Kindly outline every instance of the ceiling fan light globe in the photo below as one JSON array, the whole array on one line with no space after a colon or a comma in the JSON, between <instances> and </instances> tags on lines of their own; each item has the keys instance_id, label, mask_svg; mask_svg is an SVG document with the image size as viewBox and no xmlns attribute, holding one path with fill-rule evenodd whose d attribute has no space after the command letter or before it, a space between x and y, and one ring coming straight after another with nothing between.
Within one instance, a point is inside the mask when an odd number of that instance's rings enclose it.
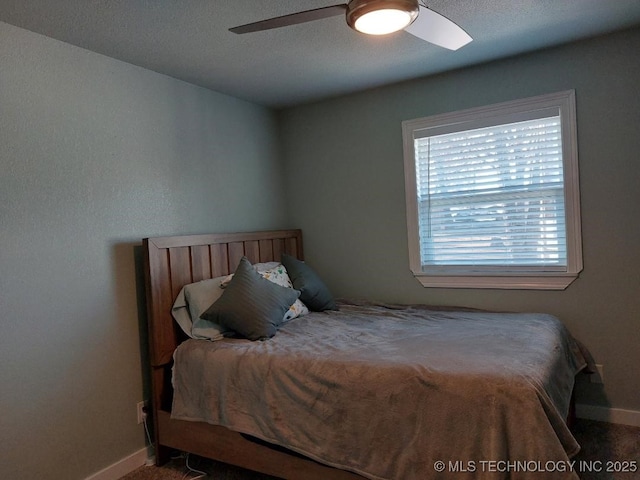
<instances>
[{"instance_id":1,"label":"ceiling fan light globe","mask_svg":"<svg viewBox=\"0 0 640 480\"><path fill-rule=\"evenodd\" d=\"M346 15L348 25L355 30L365 34L378 35L385 35L403 29L409 25L417 18L419 11L419 7L418 0L351 0L348 5Z\"/></svg>"},{"instance_id":2,"label":"ceiling fan light globe","mask_svg":"<svg viewBox=\"0 0 640 480\"><path fill-rule=\"evenodd\" d=\"M403 29L410 24L413 20L410 13L402 10L388 9L381 9L364 14L356 20L354 25L356 30L362 33L373 35L383 35L395 32Z\"/></svg>"}]
</instances>

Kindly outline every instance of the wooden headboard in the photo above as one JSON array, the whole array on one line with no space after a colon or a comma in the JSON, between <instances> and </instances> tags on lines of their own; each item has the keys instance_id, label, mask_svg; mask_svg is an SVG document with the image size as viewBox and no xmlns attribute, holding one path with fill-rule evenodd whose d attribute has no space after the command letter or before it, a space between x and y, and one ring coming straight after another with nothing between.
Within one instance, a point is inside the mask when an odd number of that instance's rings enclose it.
<instances>
[{"instance_id":1,"label":"wooden headboard","mask_svg":"<svg viewBox=\"0 0 640 480\"><path fill-rule=\"evenodd\" d=\"M300 230L281 230L243 233L194 235L148 238L143 240L145 260L147 306L148 314L150 361L152 367L159 367L170 363L175 349L180 342L182 333L171 315L171 308L176 297L184 285L202 280L229 274L233 272L242 256L246 256L252 263L275 261L279 261L283 252L303 260L302 234Z\"/></svg>"}]
</instances>

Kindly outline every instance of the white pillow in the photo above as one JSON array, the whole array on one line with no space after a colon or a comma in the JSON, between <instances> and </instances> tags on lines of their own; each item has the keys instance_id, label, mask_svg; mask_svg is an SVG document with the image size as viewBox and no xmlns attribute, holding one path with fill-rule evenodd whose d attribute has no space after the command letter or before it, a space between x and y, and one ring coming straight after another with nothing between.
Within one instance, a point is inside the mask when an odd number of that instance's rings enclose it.
<instances>
[{"instance_id":1,"label":"white pillow","mask_svg":"<svg viewBox=\"0 0 640 480\"><path fill-rule=\"evenodd\" d=\"M221 296L224 291L221 287L221 283L225 278L224 276L185 285L181 290L176 299L172 308L172 315L185 333L191 338L196 338L212 340L218 340L223 338L223 334L227 332L218 324L209 320L203 319L200 316Z\"/></svg>"}]
</instances>

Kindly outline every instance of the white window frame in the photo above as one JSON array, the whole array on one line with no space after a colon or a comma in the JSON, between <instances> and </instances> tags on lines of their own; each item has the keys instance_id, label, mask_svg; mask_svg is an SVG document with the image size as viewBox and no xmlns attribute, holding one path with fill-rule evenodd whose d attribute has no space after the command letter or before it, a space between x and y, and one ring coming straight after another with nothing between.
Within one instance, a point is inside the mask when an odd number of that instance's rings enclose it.
<instances>
[{"instance_id":1,"label":"white window frame","mask_svg":"<svg viewBox=\"0 0 640 480\"><path fill-rule=\"evenodd\" d=\"M563 290L575 280L583 269L580 211L579 176L578 165L575 90L560 92L460 111L405 121L402 123L403 137L408 240L410 268L416 278L426 287ZM485 126L511 123L509 119L518 118L527 112L554 109L560 114L564 181L565 218L567 258L566 267L551 266L547 267L499 266L423 266L421 262L416 178L415 139L427 136L427 130L435 132L444 128L448 131L462 131L475 129L480 125Z\"/></svg>"}]
</instances>

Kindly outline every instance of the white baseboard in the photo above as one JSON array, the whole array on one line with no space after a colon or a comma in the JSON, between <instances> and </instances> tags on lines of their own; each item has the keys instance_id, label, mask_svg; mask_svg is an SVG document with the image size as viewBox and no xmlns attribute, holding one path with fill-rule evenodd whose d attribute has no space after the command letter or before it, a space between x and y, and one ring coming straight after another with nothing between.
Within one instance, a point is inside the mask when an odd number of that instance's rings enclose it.
<instances>
[{"instance_id":1,"label":"white baseboard","mask_svg":"<svg viewBox=\"0 0 640 480\"><path fill-rule=\"evenodd\" d=\"M581 418L605 422L640 427L640 411L630 410L581 404L576 404L576 417Z\"/></svg>"},{"instance_id":2,"label":"white baseboard","mask_svg":"<svg viewBox=\"0 0 640 480\"><path fill-rule=\"evenodd\" d=\"M84 480L117 480L143 465L144 465L148 457L148 448L143 448L98 472Z\"/></svg>"}]
</instances>

